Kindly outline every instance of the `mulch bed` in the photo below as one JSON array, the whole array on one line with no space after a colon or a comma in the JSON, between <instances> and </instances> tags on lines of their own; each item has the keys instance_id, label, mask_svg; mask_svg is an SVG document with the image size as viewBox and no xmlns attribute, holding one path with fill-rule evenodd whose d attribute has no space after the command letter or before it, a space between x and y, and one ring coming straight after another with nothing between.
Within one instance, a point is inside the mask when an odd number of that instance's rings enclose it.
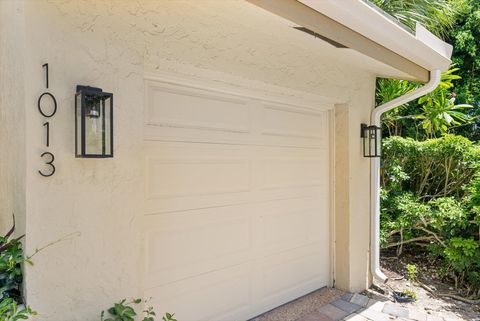
<instances>
[{"instance_id":1,"label":"mulch bed","mask_svg":"<svg viewBox=\"0 0 480 321\"><path fill-rule=\"evenodd\" d=\"M458 320L480 321L480 305L474 304L470 304L449 298L436 295L440 293L454 293L461 296L465 296L467 291L455 290L454 280L447 278L443 278L438 274L438 270L441 265L438 261L433 259L421 248L408 247L400 257L396 257L395 251L383 251L381 257L381 266L382 270L389 279L387 284L376 284L372 291L374 294L384 296L387 300L392 300L392 292L395 291L411 290L417 294L417 301L412 303L406 303L426 312L430 313L433 311ZM418 272L418 280L432 290L433 293L428 292L417 283L413 283L407 280L407 272L406 268L407 264L416 264ZM381 295L382 291L386 292Z\"/></svg>"}]
</instances>

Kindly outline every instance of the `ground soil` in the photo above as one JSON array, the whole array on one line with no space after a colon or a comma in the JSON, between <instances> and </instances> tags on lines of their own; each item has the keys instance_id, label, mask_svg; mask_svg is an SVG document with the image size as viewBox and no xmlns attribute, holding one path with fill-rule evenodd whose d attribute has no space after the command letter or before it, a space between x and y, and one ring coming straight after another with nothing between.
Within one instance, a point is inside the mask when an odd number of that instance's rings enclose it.
<instances>
[{"instance_id":1,"label":"ground soil","mask_svg":"<svg viewBox=\"0 0 480 321\"><path fill-rule=\"evenodd\" d=\"M304 316L316 311L323 306L341 297L346 292L333 288L329 288L325 287L284 305L249 321L294 321Z\"/></svg>"},{"instance_id":2,"label":"ground soil","mask_svg":"<svg viewBox=\"0 0 480 321\"><path fill-rule=\"evenodd\" d=\"M480 305L466 303L446 297L437 295L440 293L465 294L460 291L456 291L452 280L444 279L440 279L438 272L439 263L432 260L426 254L421 251L410 251L397 258L395 253L382 253L381 262L382 271L386 274L389 280L386 284L376 284L368 293L384 300L392 300L392 291L401 291L408 289L415 292L417 296L417 300L412 303L407 303L406 306L412 306L418 310L430 314L438 314L442 316L446 319L472 321L480 321ZM406 264L416 264L418 271L418 280L435 291L431 293L423 288L418 283L407 280Z\"/></svg>"}]
</instances>

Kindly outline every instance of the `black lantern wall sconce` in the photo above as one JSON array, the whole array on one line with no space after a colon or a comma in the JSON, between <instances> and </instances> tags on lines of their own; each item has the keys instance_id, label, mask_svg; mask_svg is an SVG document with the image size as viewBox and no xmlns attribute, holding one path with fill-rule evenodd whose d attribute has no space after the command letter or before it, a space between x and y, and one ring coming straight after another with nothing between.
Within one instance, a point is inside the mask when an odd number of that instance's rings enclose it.
<instances>
[{"instance_id":1,"label":"black lantern wall sconce","mask_svg":"<svg viewBox=\"0 0 480 321\"><path fill-rule=\"evenodd\" d=\"M375 157L381 157L381 128L377 126L373 125L369 126L365 124L361 124L361 137L363 140L363 151L364 157L374 158Z\"/></svg>"},{"instance_id":2,"label":"black lantern wall sconce","mask_svg":"<svg viewBox=\"0 0 480 321\"><path fill-rule=\"evenodd\" d=\"M75 97L75 149L76 157L83 158L104 158L113 157L113 94L101 91L103 89L87 86L82 86L78 85Z\"/></svg>"}]
</instances>

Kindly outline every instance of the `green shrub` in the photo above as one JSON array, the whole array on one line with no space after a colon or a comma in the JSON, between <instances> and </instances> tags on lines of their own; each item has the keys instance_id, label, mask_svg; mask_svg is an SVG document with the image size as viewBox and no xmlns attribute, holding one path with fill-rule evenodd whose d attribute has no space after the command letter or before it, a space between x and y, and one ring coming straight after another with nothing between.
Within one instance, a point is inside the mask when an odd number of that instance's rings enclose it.
<instances>
[{"instance_id":1,"label":"green shrub","mask_svg":"<svg viewBox=\"0 0 480 321\"><path fill-rule=\"evenodd\" d=\"M410 138L405 138L393 136L383 140L383 161L382 182L384 187L390 192L409 191L420 197L427 199L452 196L457 198L465 195L464 186L469 183L480 168L480 148L464 137L451 135L446 135L441 138L422 141L416 141Z\"/></svg>"},{"instance_id":2,"label":"green shrub","mask_svg":"<svg viewBox=\"0 0 480 321\"><path fill-rule=\"evenodd\" d=\"M0 299L7 297L12 297L19 301L21 300L20 287L23 279L21 265L24 260L22 245L17 239L11 240L4 237L0 237L0 245L3 245L3 249L0 253Z\"/></svg>"},{"instance_id":3,"label":"green shrub","mask_svg":"<svg viewBox=\"0 0 480 321\"><path fill-rule=\"evenodd\" d=\"M15 222L12 227L5 236L0 237L0 321L14 321L27 319L31 316L37 314L28 307L19 308L19 304L23 303L21 292L21 285L23 281L22 267L22 263L26 262L31 263L29 259L24 256L22 245L20 241L23 236L13 238L13 234L15 229Z\"/></svg>"},{"instance_id":4,"label":"green shrub","mask_svg":"<svg viewBox=\"0 0 480 321\"><path fill-rule=\"evenodd\" d=\"M449 263L457 273L464 273L466 270L480 266L480 255L479 246L478 242L472 239L467 239L459 237L455 237L450 239L444 251L445 256Z\"/></svg>"},{"instance_id":5,"label":"green shrub","mask_svg":"<svg viewBox=\"0 0 480 321\"><path fill-rule=\"evenodd\" d=\"M420 245L427 250L432 258L443 261L443 266L439 265L438 275L454 278L457 286L465 286L468 292L480 293L480 243L479 239L480 225L480 147L461 136L447 135L441 138L432 139L420 142L409 138L389 137L383 141L383 163L381 179L382 184L381 201L381 243L384 248L397 248L397 254L401 254L406 244Z\"/></svg>"}]
</instances>

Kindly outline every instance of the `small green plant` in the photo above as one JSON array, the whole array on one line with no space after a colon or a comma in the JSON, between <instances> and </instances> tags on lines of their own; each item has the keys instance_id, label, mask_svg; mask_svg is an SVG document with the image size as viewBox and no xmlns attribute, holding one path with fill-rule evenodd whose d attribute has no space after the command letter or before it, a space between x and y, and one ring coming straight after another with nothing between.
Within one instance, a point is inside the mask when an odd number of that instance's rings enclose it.
<instances>
[{"instance_id":1,"label":"small green plant","mask_svg":"<svg viewBox=\"0 0 480 321\"><path fill-rule=\"evenodd\" d=\"M101 311L101 321L134 321L134 319L137 314L133 308L131 304L137 304L141 302L141 299L136 299L130 302L126 302L126 299L124 299L119 302L114 304L114 306L110 307L107 311L110 317L104 320L105 311Z\"/></svg>"},{"instance_id":2,"label":"small green plant","mask_svg":"<svg viewBox=\"0 0 480 321\"><path fill-rule=\"evenodd\" d=\"M402 293L405 297L411 297L415 302L417 299L417 295L414 291L409 289L405 289Z\"/></svg>"},{"instance_id":3,"label":"small green plant","mask_svg":"<svg viewBox=\"0 0 480 321\"><path fill-rule=\"evenodd\" d=\"M162 321L177 321L177 320L173 318L174 314L166 313L165 316L162 317Z\"/></svg>"},{"instance_id":4,"label":"small green plant","mask_svg":"<svg viewBox=\"0 0 480 321\"><path fill-rule=\"evenodd\" d=\"M32 264L30 260L24 256L21 240L24 235L14 238L13 236L15 229L15 219L13 219L13 226L4 236L0 236L0 321L10 321L25 320L37 313L29 307L20 308L19 304L23 303L21 292L21 286L23 279L21 264L25 262Z\"/></svg>"},{"instance_id":5,"label":"small green plant","mask_svg":"<svg viewBox=\"0 0 480 321\"><path fill-rule=\"evenodd\" d=\"M37 314L29 307L20 308L15 300L11 298L5 298L0 301L0 321L12 321L25 320L32 316Z\"/></svg>"},{"instance_id":6,"label":"small green plant","mask_svg":"<svg viewBox=\"0 0 480 321\"><path fill-rule=\"evenodd\" d=\"M406 267L407 272L407 276L408 280L412 282L416 282L417 280L418 270L416 265L412 264L407 264Z\"/></svg>"},{"instance_id":7,"label":"small green plant","mask_svg":"<svg viewBox=\"0 0 480 321\"><path fill-rule=\"evenodd\" d=\"M18 303L22 303L22 298L20 289L23 278L21 264L24 262L32 263L30 261L25 259L21 242L20 241L23 237L23 235L13 239L13 235L15 228L15 221L12 227L5 236L0 236L0 300L6 298L13 298Z\"/></svg>"},{"instance_id":8,"label":"small green plant","mask_svg":"<svg viewBox=\"0 0 480 321\"><path fill-rule=\"evenodd\" d=\"M138 314L135 310L134 306L142 303L142 299L138 298L128 302L124 299L115 304L106 311L101 311L101 321L134 321ZM142 321L155 321L156 314L153 309L153 307L148 307L147 309L142 311ZM162 317L162 321L178 321L173 318L174 314L167 313ZM105 315L108 314L108 316Z\"/></svg>"}]
</instances>

